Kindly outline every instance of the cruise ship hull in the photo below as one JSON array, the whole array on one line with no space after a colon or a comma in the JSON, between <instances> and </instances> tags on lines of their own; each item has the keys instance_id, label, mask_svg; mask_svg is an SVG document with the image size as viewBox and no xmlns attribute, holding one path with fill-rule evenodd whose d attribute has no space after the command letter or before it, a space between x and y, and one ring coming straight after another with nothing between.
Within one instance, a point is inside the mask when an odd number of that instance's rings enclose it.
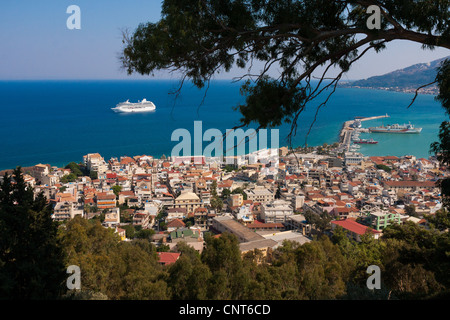
<instances>
[{"instance_id":1,"label":"cruise ship hull","mask_svg":"<svg viewBox=\"0 0 450 320\"><path fill-rule=\"evenodd\" d=\"M410 129L399 129L401 130L395 129L375 129L371 128L370 131L372 133L392 133L411 134L416 134L421 132L422 130L422 128Z\"/></svg>"},{"instance_id":2,"label":"cruise ship hull","mask_svg":"<svg viewBox=\"0 0 450 320\"><path fill-rule=\"evenodd\" d=\"M115 107L117 108L112 108L113 111L119 113L131 113L146 112L153 111L156 109L153 107L145 107L129 108Z\"/></svg>"},{"instance_id":3,"label":"cruise ship hull","mask_svg":"<svg viewBox=\"0 0 450 320\"><path fill-rule=\"evenodd\" d=\"M143 99L143 100L137 103L131 103L127 100L126 102L120 103L114 108L110 108L115 112L122 113L137 113L154 111L157 107L150 101L145 100L147 99Z\"/></svg>"}]
</instances>

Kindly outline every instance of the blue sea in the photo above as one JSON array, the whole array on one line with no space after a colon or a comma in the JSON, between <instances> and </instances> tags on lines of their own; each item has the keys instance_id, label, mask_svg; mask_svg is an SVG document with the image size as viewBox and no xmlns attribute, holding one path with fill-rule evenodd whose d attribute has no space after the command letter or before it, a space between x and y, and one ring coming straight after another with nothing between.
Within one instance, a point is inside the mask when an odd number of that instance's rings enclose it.
<instances>
[{"instance_id":1,"label":"blue sea","mask_svg":"<svg viewBox=\"0 0 450 320\"><path fill-rule=\"evenodd\" d=\"M203 132L211 128L216 128L223 132L239 124L240 113L232 108L246 101L240 93L240 84L228 80L212 81L207 92L185 82L178 96L172 93L180 87L178 81L160 80L117 80L103 81L0 81L0 112L1 116L0 131L0 170L13 168L17 166L30 166L40 163L63 166L72 161L81 162L84 154L97 152L106 158L138 155L169 156L179 141L171 141L172 132L179 128L189 130L193 135L194 121L202 121ZM299 119L297 134L293 142L294 146L330 144L337 141L343 122L358 116L367 117L389 114L390 118L364 122L363 127L394 123L410 123L423 128L422 133L413 135L363 134L360 138L373 138L380 142L376 145L365 145L359 150L367 156L380 155L412 155L428 158L430 144L438 139L439 124L447 118L444 111L432 95L420 95L413 106L406 109L414 95L410 94L364 89L338 88L326 106L320 109L315 123L306 141L306 135L314 118L318 104L325 99L325 95L308 107ZM127 100L135 102L144 98L153 101L156 106L155 112L138 114L117 114L110 109L118 103ZM280 128L280 146L288 145L286 139L290 125L284 125Z\"/></svg>"}]
</instances>

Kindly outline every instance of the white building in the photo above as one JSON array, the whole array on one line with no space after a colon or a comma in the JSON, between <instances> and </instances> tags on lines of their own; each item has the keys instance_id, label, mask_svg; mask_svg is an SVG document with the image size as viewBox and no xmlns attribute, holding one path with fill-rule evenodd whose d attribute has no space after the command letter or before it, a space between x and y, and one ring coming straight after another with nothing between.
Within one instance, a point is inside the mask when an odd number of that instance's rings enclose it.
<instances>
[{"instance_id":1,"label":"white building","mask_svg":"<svg viewBox=\"0 0 450 320\"><path fill-rule=\"evenodd\" d=\"M261 209L261 218L267 223L281 223L286 221L286 218L294 214L294 212L290 202L283 200L276 200L269 203L263 205Z\"/></svg>"},{"instance_id":2,"label":"white building","mask_svg":"<svg viewBox=\"0 0 450 320\"><path fill-rule=\"evenodd\" d=\"M240 207L238 212L236 214L236 218L238 221L242 221L246 223L250 223L254 221L253 215L251 210L251 206L249 205L245 205Z\"/></svg>"},{"instance_id":3,"label":"white building","mask_svg":"<svg viewBox=\"0 0 450 320\"><path fill-rule=\"evenodd\" d=\"M72 202L57 202L54 208L54 212L52 215L52 219L56 221L63 221L73 219L76 215L80 215L82 217L84 216L84 212L83 208L78 207L76 203Z\"/></svg>"},{"instance_id":4,"label":"white building","mask_svg":"<svg viewBox=\"0 0 450 320\"><path fill-rule=\"evenodd\" d=\"M248 156L248 163L251 164L261 163L266 164L270 163L274 165L272 166L278 167L279 161L279 150L276 148L265 148L267 149L263 149L250 153Z\"/></svg>"},{"instance_id":5,"label":"white building","mask_svg":"<svg viewBox=\"0 0 450 320\"><path fill-rule=\"evenodd\" d=\"M351 152L346 152L345 155L345 165L357 165L361 164L363 160L363 156L361 153Z\"/></svg>"},{"instance_id":6,"label":"white building","mask_svg":"<svg viewBox=\"0 0 450 320\"><path fill-rule=\"evenodd\" d=\"M120 209L116 207L116 208L109 209L107 213L105 215L105 219L103 223L104 226L110 227L114 227L120 224Z\"/></svg>"},{"instance_id":7,"label":"white building","mask_svg":"<svg viewBox=\"0 0 450 320\"><path fill-rule=\"evenodd\" d=\"M246 189L245 192L247 196L247 200L250 200L254 202L259 202L263 204L266 203L270 202L274 200L274 193L266 188L259 186L257 186L253 189Z\"/></svg>"},{"instance_id":8,"label":"white building","mask_svg":"<svg viewBox=\"0 0 450 320\"><path fill-rule=\"evenodd\" d=\"M98 174L102 174L106 172L108 170L108 166L103 157L98 153L94 153L83 156L83 159L84 163L89 171L94 171L98 173Z\"/></svg>"}]
</instances>

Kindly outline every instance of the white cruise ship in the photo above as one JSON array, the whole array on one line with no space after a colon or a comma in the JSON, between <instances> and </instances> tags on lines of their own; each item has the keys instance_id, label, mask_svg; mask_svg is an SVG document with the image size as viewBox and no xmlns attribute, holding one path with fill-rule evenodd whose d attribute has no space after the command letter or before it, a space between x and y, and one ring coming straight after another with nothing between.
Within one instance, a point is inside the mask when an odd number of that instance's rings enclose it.
<instances>
[{"instance_id":1,"label":"white cruise ship","mask_svg":"<svg viewBox=\"0 0 450 320\"><path fill-rule=\"evenodd\" d=\"M113 111L118 112L128 113L135 112L145 112L152 111L156 109L156 107L151 101L147 101L145 98L141 101L136 102L138 103L132 103L128 100L124 102L119 103L115 108L112 108Z\"/></svg>"}]
</instances>

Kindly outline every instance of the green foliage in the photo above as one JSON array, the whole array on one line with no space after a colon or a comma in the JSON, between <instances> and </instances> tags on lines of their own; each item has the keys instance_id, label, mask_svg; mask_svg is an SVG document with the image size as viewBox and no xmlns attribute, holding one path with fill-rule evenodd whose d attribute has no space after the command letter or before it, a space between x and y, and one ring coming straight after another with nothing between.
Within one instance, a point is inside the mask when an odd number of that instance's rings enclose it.
<instances>
[{"instance_id":1,"label":"green foliage","mask_svg":"<svg viewBox=\"0 0 450 320\"><path fill-rule=\"evenodd\" d=\"M120 212L120 221L123 223L127 223L131 224L133 221L133 213L127 210L129 209L127 205L122 204L122 205L119 206Z\"/></svg>"},{"instance_id":2,"label":"green foliage","mask_svg":"<svg viewBox=\"0 0 450 320\"><path fill-rule=\"evenodd\" d=\"M247 200L247 195L244 190L243 188L239 187L237 188L236 188L230 193L233 194L238 194L238 193L242 194L244 200Z\"/></svg>"},{"instance_id":3,"label":"green foliage","mask_svg":"<svg viewBox=\"0 0 450 320\"><path fill-rule=\"evenodd\" d=\"M161 267L158 263L154 248L149 244L138 242L122 242L113 229L107 229L101 226L99 222L92 223L77 216L60 229L60 238L64 245L67 255L66 265L78 265L82 271L81 276L82 289L94 293L100 293L109 299L167 299L167 286L164 280L165 274Z\"/></svg>"},{"instance_id":4,"label":"green foliage","mask_svg":"<svg viewBox=\"0 0 450 320\"><path fill-rule=\"evenodd\" d=\"M377 164L376 167L378 169L384 170L385 172L389 173L393 170L391 168L385 165L379 164Z\"/></svg>"},{"instance_id":5,"label":"green foliage","mask_svg":"<svg viewBox=\"0 0 450 320\"><path fill-rule=\"evenodd\" d=\"M68 174L60 178L60 182L65 183L71 182L75 182L77 178L77 176L73 173L69 173L71 174Z\"/></svg>"},{"instance_id":6,"label":"green foliage","mask_svg":"<svg viewBox=\"0 0 450 320\"><path fill-rule=\"evenodd\" d=\"M85 175L79 165L74 162L71 162L64 168L69 169L70 169L72 173L76 175L78 177L83 176Z\"/></svg>"},{"instance_id":7,"label":"green foliage","mask_svg":"<svg viewBox=\"0 0 450 320\"><path fill-rule=\"evenodd\" d=\"M182 220L188 228L194 225L195 225L195 218L193 217L190 217L186 218Z\"/></svg>"},{"instance_id":8,"label":"green foliage","mask_svg":"<svg viewBox=\"0 0 450 320\"><path fill-rule=\"evenodd\" d=\"M426 218L431 227L433 227L441 231L445 230L450 229L450 213L447 209L443 209L436 211L435 215L430 215L426 216Z\"/></svg>"},{"instance_id":9,"label":"green foliage","mask_svg":"<svg viewBox=\"0 0 450 320\"><path fill-rule=\"evenodd\" d=\"M165 219L168 215L167 210L164 206L158 213L155 219L158 221L158 220Z\"/></svg>"},{"instance_id":10,"label":"green foliage","mask_svg":"<svg viewBox=\"0 0 450 320\"><path fill-rule=\"evenodd\" d=\"M149 241L151 241L153 237L154 233L155 235L155 230L151 229L143 229L139 231L138 230L135 234L135 237L139 239L145 239Z\"/></svg>"},{"instance_id":11,"label":"green foliage","mask_svg":"<svg viewBox=\"0 0 450 320\"><path fill-rule=\"evenodd\" d=\"M234 235L227 233L222 233L219 238L210 237L206 239L206 247L202 254L201 258L204 264L208 267L212 274L209 284L208 291L209 298L214 299L242 299L245 295L245 274L237 239Z\"/></svg>"},{"instance_id":12,"label":"green foliage","mask_svg":"<svg viewBox=\"0 0 450 320\"><path fill-rule=\"evenodd\" d=\"M246 126L255 121L262 128L277 126L285 122L292 123L295 130L295 123L305 106L316 98L323 88L323 80L316 86L311 83L312 76L323 67L326 71L335 66L341 72L327 88L334 85L366 51L367 46L377 52L385 48L385 43L398 39L422 43L424 48L443 47L450 48L449 1L330 1L322 0L300 1L282 0L278 1L250 0L233 1L189 0L185 1L165 0L162 7L162 16L159 22L140 24L133 34L123 39L125 44L121 58L122 63L129 73L151 74L155 71L164 69L180 71L186 78L191 79L197 87L201 88L217 73L223 71L228 72L234 66L244 70L242 78L251 79L242 85L242 92L246 97L246 103L236 107L242 114L241 124ZM368 16L366 10L369 5L379 5L384 13L380 30L369 30L366 24ZM259 74L249 71L256 60L265 66ZM273 67L280 74L273 79L266 76Z\"/></svg>"},{"instance_id":13,"label":"green foliage","mask_svg":"<svg viewBox=\"0 0 450 320\"><path fill-rule=\"evenodd\" d=\"M223 206L223 200L217 196L213 197L212 197L210 201L210 204L212 208L220 212L222 210Z\"/></svg>"},{"instance_id":14,"label":"green foliage","mask_svg":"<svg viewBox=\"0 0 450 320\"><path fill-rule=\"evenodd\" d=\"M304 215L307 222L315 227L319 234L324 234L327 230L331 229L331 227L330 223L332 219L332 217L328 212L324 211L320 214L318 214L310 210L305 212Z\"/></svg>"},{"instance_id":15,"label":"green foliage","mask_svg":"<svg viewBox=\"0 0 450 320\"><path fill-rule=\"evenodd\" d=\"M122 187L117 185L114 185L112 188L113 192L116 196L117 197L118 197L120 192L122 191Z\"/></svg>"},{"instance_id":16,"label":"green foliage","mask_svg":"<svg viewBox=\"0 0 450 320\"><path fill-rule=\"evenodd\" d=\"M222 169L227 172L231 172L235 171L234 167L228 164Z\"/></svg>"},{"instance_id":17,"label":"green foliage","mask_svg":"<svg viewBox=\"0 0 450 320\"><path fill-rule=\"evenodd\" d=\"M208 267L201 262L200 255L194 249L183 242L179 242L177 246L178 251L181 252L181 256L169 269L168 285L171 291L171 295L172 299L181 300L203 300L207 299L207 287L205 286L211 278L211 273Z\"/></svg>"},{"instance_id":18,"label":"green foliage","mask_svg":"<svg viewBox=\"0 0 450 320\"><path fill-rule=\"evenodd\" d=\"M351 240L342 228L335 228L331 240L325 235L302 245L296 242L286 241L276 249L266 251L254 250L242 256L236 236L224 232L219 238L205 233L206 246L201 254L184 242L177 243L176 250L182 254L179 260L168 267L161 266L158 262L157 252L169 251L169 246L163 244L157 248L149 241L154 230L139 230L134 241L123 242L113 229L104 228L98 220L86 220L78 216L58 227L51 219L51 210L42 194L34 198L32 188L27 188L20 171L16 170L12 178L6 175L0 189L0 230L3 235L0 239L0 294L2 298L52 299L57 298L79 300L102 299L186 299L190 300L223 299L235 300L306 299L429 299L447 297L450 291L449 269L450 233L444 231L448 225L448 211L442 210L427 218L432 228L427 229L413 223L385 227L383 238L376 240L369 234L362 236L362 242ZM64 293L65 267L76 264L81 270L82 291ZM371 265L378 265L382 273L382 289L373 291L366 288L367 269ZM325 214L308 217L318 225L326 226L329 217Z\"/></svg>"},{"instance_id":19,"label":"green foliage","mask_svg":"<svg viewBox=\"0 0 450 320\"><path fill-rule=\"evenodd\" d=\"M89 290L85 290L81 289L82 290L73 290L65 294L62 298L66 300L96 300L94 301L108 300L108 297L104 294L100 292L94 292Z\"/></svg>"},{"instance_id":20,"label":"green foliage","mask_svg":"<svg viewBox=\"0 0 450 320\"><path fill-rule=\"evenodd\" d=\"M447 114L450 115L450 59L446 59L442 64L439 69L436 77L436 81L438 82L439 89L439 93L436 97L436 100L440 102L446 111Z\"/></svg>"},{"instance_id":21,"label":"green foliage","mask_svg":"<svg viewBox=\"0 0 450 320\"><path fill-rule=\"evenodd\" d=\"M228 188L224 188L222 192L222 196L221 194L222 199L224 199L224 200L228 198L231 194L231 192Z\"/></svg>"},{"instance_id":22,"label":"green foliage","mask_svg":"<svg viewBox=\"0 0 450 320\"><path fill-rule=\"evenodd\" d=\"M13 171L12 177L6 174L0 187L0 299L57 299L63 291L63 284L66 277L63 261L64 257L61 244L57 238L57 224L53 222L51 218L52 210L42 193L34 197L32 188L27 185L23 178L20 167Z\"/></svg>"},{"instance_id":23,"label":"green foliage","mask_svg":"<svg viewBox=\"0 0 450 320\"><path fill-rule=\"evenodd\" d=\"M409 204L411 205L406 205L405 208L405 212L407 215L417 217L417 215L416 208L414 204Z\"/></svg>"},{"instance_id":24,"label":"green foliage","mask_svg":"<svg viewBox=\"0 0 450 320\"><path fill-rule=\"evenodd\" d=\"M255 123L260 128L277 127L283 123L291 123L291 130L287 138L290 143L297 130L297 120L305 108L325 92L330 91L318 108L326 105L343 75L351 69L352 65L371 49L377 53L386 48L386 43L396 40L410 41L422 44L422 49L450 48L450 2L426 0L410 1L333 1L321 0L299 1L284 0L276 1L256 0L224 1L202 0L164 0L162 7L162 17L157 23L141 23L132 35L123 37L124 48L120 58L123 66L129 74L136 73L147 75L159 70L180 71L184 79L191 79L198 88L204 87L216 73L231 70L233 66L246 70L241 78L247 78L240 89L245 98L245 103L234 107L242 114L240 128ZM439 90L437 99L449 114L450 108L450 60L446 60L438 69L436 80ZM441 126L439 141L431 145L431 150L444 165L450 162L449 150L450 132L448 121L444 121ZM380 7L383 18L379 30L367 29L367 9L371 4ZM449 206L450 178L440 179L445 205ZM258 75L253 73L251 69L257 60L265 66ZM279 75L273 78L267 76L272 68L276 68ZM330 69L339 71L325 84ZM318 70L321 76L316 85L311 81ZM224 168L229 172L233 168Z\"/></svg>"},{"instance_id":25,"label":"green foliage","mask_svg":"<svg viewBox=\"0 0 450 320\"><path fill-rule=\"evenodd\" d=\"M444 120L441 124L439 134L439 141L431 144L429 152L434 153L442 165L447 166L450 164L450 122ZM450 59L446 59L442 64L438 71L436 79L439 89L439 93L435 99L440 102L448 115L450 115ZM446 177L439 180L438 184L440 187L444 206L448 209L450 206L450 179Z\"/></svg>"},{"instance_id":26,"label":"green foliage","mask_svg":"<svg viewBox=\"0 0 450 320\"><path fill-rule=\"evenodd\" d=\"M430 151L436 154L437 158L442 165L447 166L450 164L450 122L445 121L440 125L439 138L439 142L432 143L430 147ZM450 178L443 178L438 180L437 184L441 189L442 198L443 204L447 209L450 208Z\"/></svg>"},{"instance_id":27,"label":"green foliage","mask_svg":"<svg viewBox=\"0 0 450 320\"><path fill-rule=\"evenodd\" d=\"M345 292L345 285L348 275L345 267L346 261L344 257L335 245L326 237L322 237L319 241L310 242L298 248L297 257L297 263L300 273L300 277L301 293L304 298L313 299L334 299L342 296Z\"/></svg>"},{"instance_id":28,"label":"green foliage","mask_svg":"<svg viewBox=\"0 0 450 320\"><path fill-rule=\"evenodd\" d=\"M281 187L279 186L278 185L277 190L275 195L275 199L280 199L281 197Z\"/></svg>"},{"instance_id":29,"label":"green foliage","mask_svg":"<svg viewBox=\"0 0 450 320\"><path fill-rule=\"evenodd\" d=\"M128 225L123 225L120 227L126 231L126 237L129 239L133 239L135 237L136 231L135 227L131 224L126 224Z\"/></svg>"},{"instance_id":30,"label":"green foliage","mask_svg":"<svg viewBox=\"0 0 450 320\"><path fill-rule=\"evenodd\" d=\"M165 221L160 221L159 224L159 230L165 231L166 229L167 231L167 222Z\"/></svg>"},{"instance_id":31,"label":"green foliage","mask_svg":"<svg viewBox=\"0 0 450 320\"><path fill-rule=\"evenodd\" d=\"M288 84L264 77L254 86L249 79L242 87L241 94L246 97L246 103L236 107L235 110L239 110L243 117L240 122L248 126L253 121L259 124L260 128L276 127L282 124L291 122L291 116L301 109L306 98L305 88L299 88L292 83Z\"/></svg>"},{"instance_id":32,"label":"green foliage","mask_svg":"<svg viewBox=\"0 0 450 320\"><path fill-rule=\"evenodd\" d=\"M98 179L98 173L95 171L91 171L89 175L92 180L94 180Z\"/></svg>"},{"instance_id":33,"label":"green foliage","mask_svg":"<svg viewBox=\"0 0 450 320\"><path fill-rule=\"evenodd\" d=\"M449 291L450 282L448 278L448 270L450 270L450 263L448 259L448 252L450 252L450 236L448 232L442 233L435 229L428 230L410 222L403 225L394 225L390 226L384 230L384 237L387 244L386 249L383 255L383 263L385 267L387 277L386 281L394 291L399 298L429 298Z\"/></svg>"},{"instance_id":34,"label":"green foliage","mask_svg":"<svg viewBox=\"0 0 450 320\"><path fill-rule=\"evenodd\" d=\"M156 248L157 253L158 252L168 252L170 251L170 247L168 245L162 244L160 245Z\"/></svg>"},{"instance_id":35,"label":"green foliage","mask_svg":"<svg viewBox=\"0 0 450 320\"><path fill-rule=\"evenodd\" d=\"M217 197L217 181L214 180L211 185L211 191L210 189L211 194L213 197Z\"/></svg>"}]
</instances>

